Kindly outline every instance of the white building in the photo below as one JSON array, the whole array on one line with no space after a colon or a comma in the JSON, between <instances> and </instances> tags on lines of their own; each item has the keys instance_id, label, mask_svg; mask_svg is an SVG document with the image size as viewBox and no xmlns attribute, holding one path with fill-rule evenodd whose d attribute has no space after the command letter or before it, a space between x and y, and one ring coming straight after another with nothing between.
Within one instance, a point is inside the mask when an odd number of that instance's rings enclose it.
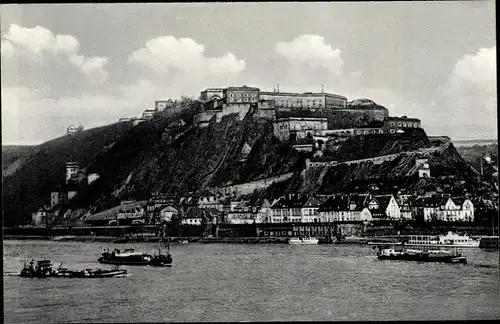
<instances>
[{"instance_id":1,"label":"white building","mask_svg":"<svg viewBox=\"0 0 500 324\"><path fill-rule=\"evenodd\" d=\"M168 206L166 207L161 209L159 213L160 215L160 221L163 222L171 222L172 218L174 215L178 215L178 210L172 206Z\"/></svg>"},{"instance_id":2,"label":"white building","mask_svg":"<svg viewBox=\"0 0 500 324\"><path fill-rule=\"evenodd\" d=\"M344 196L340 196L330 197L321 207L318 211L320 216L321 222L329 223L334 222L348 222L371 221L372 217L371 211L368 207L369 195L358 195Z\"/></svg>"},{"instance_id":3,"label":"white building","mask_svg":"<svg viewBox=\"0 0 500 324\"><path fill-rule=\"evenodd\" d=\"M327 93L314 93L310 92L302 93L270 92L260 92L260 99L267 100L275 100L275 108L308 108L314 110L314 109L337 108L346 108L347 104L347 98L339 95Z\"/></svg>"},{"instance_id":4,"label":"white building","mask_svg":"<svg viewBox=\"0 0 500 324\"><path fill-rule=\"evenodd\" d=\"M461 222L470 222L474 221L474 205L469 199L461 197L446 197L435 196L431 197L418 197L412 204L412 208L423 217L423 221L428 222L437 220L438 221Z\"/></svg>"},{"instance_id":5,"label":"white building","mask_svg":"<svg viewBox=\"0 0 500 324\"><path fill-rule=\"evenodd\" d=\"M399 206L396 200L393 195L376 195L368 202L368 207L372 213L372 217L379 218L383 218L388 219L397 220L401 219L401 211Z\"/></svg>"},{"instance_id":6,"label":"white building","mask_svg":"<svg viewBox=\"0 0 500 324\"><path fill-rule=\"evenodd\" d=\"M67 162L66 165L66 183L68 183L68 181L77 177L80 170L80 164L76 162Z\"/></svg>"}]
</instances>

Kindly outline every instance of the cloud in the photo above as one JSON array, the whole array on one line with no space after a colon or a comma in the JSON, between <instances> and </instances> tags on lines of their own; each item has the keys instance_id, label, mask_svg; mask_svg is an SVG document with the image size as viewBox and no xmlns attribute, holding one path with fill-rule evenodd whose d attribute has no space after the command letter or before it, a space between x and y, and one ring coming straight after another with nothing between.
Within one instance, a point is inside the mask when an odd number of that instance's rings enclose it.
<instances>
[{"instance_id":1,"label":"cloud","mask_svg":"<svg viewBox=\"0 0 500 324\"><path fill-rule=\"evenodd\" d=\"M315 68L321 67L326 68L331 73L338 75L342 75L344 62L341 56L341 51L338 49L333 49L331 45L325 44L324 38L318 35L301 35L289 42L280 42L276 44L275 52L280 56L285 58L290 62L309 65L310 67Z\"/></svg>"},{"instance_id":2,"label":"cloud","mask_svg":"<svg viewBox=\"0 0 500 324\"><path fill-rule=\"evenodd\" d=\"M456 63L452 72L443 86L438 89L437 100L437 105L441 108L439 116L449 124L455 124L458 126L476 126L483 125L485 130L484 134L497 134L496 126L497 112L496 66L496 46L489 48L482 48L474 55L466 54ZM479 134L468 134L472 137ZM486 136L497 136L495 135L483 135Z\"/></svg>"},{"instance_id":3,"label":"cloud","mask_svg":"<svg viewBox=\"0 0 500 324\"><path fill-rule=\"evenodd\" d=\"M6 143L30 143L44 141L64 135L67 127L72 124L82 124L86 129L116 123L120 117L126 117L141 116L143 110L153 108L155 99L162 98L163 88L153 84L148 80L141 79L136 82L127 86L117 87L107 93L93 94L82 94L78 96L70 96L54 99L47 97L47 89L32 89L25 87L7 87L2 89L2 141Z\"/></svg>"},{"instance_id":4,"label":"cloud","mask_svg":"<svg viewBox=\"0 0 500 324\"><path fill-rule=\"evenodd\" d=\"M128 61L157 72L161 74L181 72L182 73L190 73L189 76L214 76L223 77L236 75L246 69L246 64L244 60L238 59L231 52L219 57L207 57L205 54L205 49L204 45L199 44L190 38L176 38L173 36L162 36L150 40L146 42L144 47L135 51L129 56Z\"/></svg>"},{"instance_id":5,"label":"cloud","mask_svg":"<svg viewBox=\"0 0 500 324\"><path fill-rule=\"evenodd\" d=\"M1 45L1 51L2 57L8 59L17 56L36 62L41 62L47 57L64 57L84 74L88 76L91 81L101 83L107 79L109 73L103 69L108 61L105 57L86 57L78 54L80 47L79 41L74 37L70 35L54 35L53 32L40 26L29 28L24 27L11 23L8 33L4 35Z\"/></svg>"}]
</instances>

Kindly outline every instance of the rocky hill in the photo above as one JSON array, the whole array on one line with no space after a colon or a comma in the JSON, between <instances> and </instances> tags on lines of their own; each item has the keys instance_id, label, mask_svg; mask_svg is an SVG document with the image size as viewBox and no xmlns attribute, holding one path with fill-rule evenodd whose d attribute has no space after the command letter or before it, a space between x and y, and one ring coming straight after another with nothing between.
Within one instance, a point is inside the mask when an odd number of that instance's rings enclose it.
<instances>
[{"instance_id":1,"label":"rocky hill","mask_svg":"<svg viewBox=\"0 0 500 324\"><path fill-rule=\"evenodd\" d=\"M219 124L213 119L206 128L193 127L192 122L196 107L189 107L178 114L144 122L131 129L119 124L84 131L72 137L62 137L39 146L14 173L4 178L3 208L5 225L20 223L27 219L30 213L49 201L50 192L58 189L64 179L66 161L77 161L90 172L101 174L100 178L89 187L82 190L71 203L71 209L83 208L95 211L117 205L121 199L147 199L152 191L181 194L205 188L238 184L294 171L294 176L288 181L271 185L268 189L252 194L253 198L265 197L271 200L287 192L322 193L356 190L365 185L375 183L382 189L392 190L395 185L402 187L452 186L453 190L466 189L472 192L479 187L475 173L457 152L451 143L434 148L423 130L415 130L399 135L378 135L367 137L353 137L333 148L328 146L323 158L333 159L339 162L393 155L389 161L366 161L354 163L344 163L331 167L305 169L307 159L311 159L314 153L297 152L288 144L279 142L273 135L272 120L265 118L259 118L251 110L242 121L235 115L224 116ZM415 177L414 159L416 155L423 155L429 158L432 172L436 177L427 184ZM179 131L182 135L172 141L164 141L162 136L166 126L182 118L187 125Z\"/></svg>"}]
</instances>

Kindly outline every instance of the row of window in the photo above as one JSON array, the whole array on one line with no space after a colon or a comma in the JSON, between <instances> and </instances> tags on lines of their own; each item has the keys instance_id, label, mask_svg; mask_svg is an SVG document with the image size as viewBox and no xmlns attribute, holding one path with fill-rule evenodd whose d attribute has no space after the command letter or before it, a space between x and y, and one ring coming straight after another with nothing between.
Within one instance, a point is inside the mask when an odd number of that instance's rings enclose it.
<instances>
[{"instance_id":1,"label":"row of window","mask_svg":"<svg viewBox=\"0 0 500 324\"><path fill-rule=\"evenodd\" d=\"M239 98L235 100L232 101L235 102L257 102L257 99L253 98L251 99L245 98L243 99Z\"/></svg>"},{"instance_id":2,"label":"row of window","mask_svg":"<svg viewBox=\"0 0 500 324\"><path fill-rule=\"evenodd\" d=\"M229 96L230 98L239 97L237 98L242 97L242 94L240 93L235 93L237 94L230 93ZM247 93L245 93L244 92L243 97L247 98L251 96ZM251 97L256 98L257 96L257 94L252 92Z\"/></svg>"},{"instance_id":3,"label":"row of window","mask_svg":"<svg viewBox=\"0 0 500 324\"><path fill-rule=\"evenodd\" d=\"M413 123L407 122L409 123L403 122L397 122L397 126L400 127L413 127L417 128L419 127L418 123ZM394 122L390 122L390 126L392 127L396 126L396 123Z\"/></svg>"}]
</instances>

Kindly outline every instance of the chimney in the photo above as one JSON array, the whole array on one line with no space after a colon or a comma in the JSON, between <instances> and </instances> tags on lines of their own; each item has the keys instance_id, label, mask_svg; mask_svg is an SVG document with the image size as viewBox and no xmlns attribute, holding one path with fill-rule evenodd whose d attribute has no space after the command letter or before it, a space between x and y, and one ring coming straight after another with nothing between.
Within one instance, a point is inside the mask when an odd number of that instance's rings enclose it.
<instances>
[{"instance_id":1,"label":"chimney","mask_svg":"<svg viewBox=\"0 0 500 324\"><path fill-rule=\"evenodd\" d=\"M322 93L324 93L324 85L322 85L321 92Z\"/></svg>"},{"instance_id":2,"label":"chimney","mask_svg":"<svg viewBox=\"0 0 500 324\"><path fill-rule=\"evenodd\" d=\"M277 83L277 93L279 93L279 83Z\"/></svg>"}]
</instances>

